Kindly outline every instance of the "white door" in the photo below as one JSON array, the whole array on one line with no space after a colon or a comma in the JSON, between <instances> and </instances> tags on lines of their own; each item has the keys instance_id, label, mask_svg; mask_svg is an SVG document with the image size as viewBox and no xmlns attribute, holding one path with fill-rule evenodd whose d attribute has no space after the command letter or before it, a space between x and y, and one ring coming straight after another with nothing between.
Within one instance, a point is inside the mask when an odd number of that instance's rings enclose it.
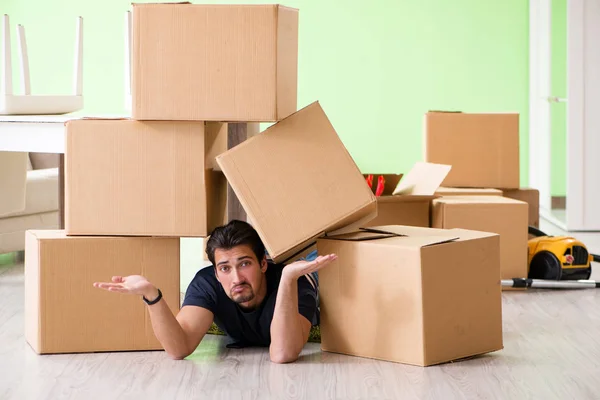
<instances>
[{"instance_id":1,"label":"white door","mask_svg":"<svg viewBox=\"0 0 600 400\"><path fill-rule=\"evenodd\" d=\"M568 231L585 231L600 230L600 170L600 0L530 0L530 95L529 164L530 186L540 190L540 215ZM566 209L553 208L552 196L566 194ZM561 23L565 29L561 37L558 27Z\"/></svg>"}]
</instances>

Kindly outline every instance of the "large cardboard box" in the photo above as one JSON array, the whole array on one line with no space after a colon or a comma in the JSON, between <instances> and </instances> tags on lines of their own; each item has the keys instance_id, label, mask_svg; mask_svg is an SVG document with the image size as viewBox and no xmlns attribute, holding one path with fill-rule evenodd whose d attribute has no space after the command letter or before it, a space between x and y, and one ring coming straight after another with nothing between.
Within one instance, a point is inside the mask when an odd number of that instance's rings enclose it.
<instances>
[{"instance_id":1,"label":"large cardboard box","mask_svg":"<svg viewBox=\"0 0 600 400\"><path fill-rule=\"evenodd\" d=\"M282 262L314 244L319 236L366 223L377 215L376 200L355 163L318 102L315 102L217 157L217 161L247 214L250 221L261 237L271 258L276 262Z\"/></svg>"},{"instance_id":2,"label":"large cardboard box","mask_svg":"<svg viewBox=\"0 0 600 400\"><path fill-rule=\"evenodd\" d=\"M522 189L508 190L503 190L503 196L514 199L526 202L529 206L529 225L534 227L539 228L539 190L530 188L520 188Z\"/></svg>"},{"instance_id":3,"label":"large cardboard box","mask_svg":"<svg viewBox=\"0 0 600 400\"><path fill-rule=\"evenodd\" d=\"M459 228L496 233L500 235L501 267L501 279L523 278L528 276L528 205L521 201L499 196L464 196L462 197L442 197L434 200L432 204L432 227L447 229ZM466 259L472 254L465 254Z\"/></svg>"},{"instance_id":4,"label":"large cardboard box","mask_svg":"<svg viewBox=\"0 0 600 400\"><path fill-rule=\"evenodd\" d=\"M319 271L321 311L321 349L326 351L423 366L432 365L503 349L500 274L500 245L498 235L457 229L445 230L399 226L374 227L379 233L367 231L319 239L316 245L320 254L336 253L338 257L336 261Z\"/></svg>"},{"instance_id":5,"label":"large cardboard box","mask_svg":"<svg viewBox=\"0 0 600 400\"><path fill-rule=\"evenodd\" d=\"M366 227L388 225L401 225L423 227L430 227L430 212L431 200L437 197L434 193L450 170L449 166L419 162L405 175L399 174L372 174L373 179L372 189L376 194L379 176L383 176L385 184L383 191L380 196L376 196L377 202L377 217L362 226Z\"/></svg>"},{"instance_id":6,"label":"large cardboard box","mask_svg":"<svg viewBox=\"0 0 600 400\"><path fill-rule=\"evenodd\" d=\"M471 113L449 112L428 112L425 116L424 126L425 144L425 161L451 165L452 169L444 181L442 186L453 187L465 187L511 189L516 189L520 187L519 135L519 114L513 113Z\"/></svg>"},{"instance_id":7,"label":"large cardboard box","mask_svg":"<svg viewBox=\"0 0 600 400\"><path fill-rule=\"evenodd\" d=\"M298 10L278 5L216 5L171 3L167 4L133 4L132 101L132 115L135 120L190 120L258 122L270 122L279 120L297 111L298 29Z\"/></svg>"},{"instance_id":8,"label":"large cardboard box","mask_svg":"<svg viewBox=\"0 0 600 400\"><path fill-rule=\"evenodd\" d=\"M205 155L206 141L208 137L217 142L218 129L212 136L205 136L205 122L165 121L143 121L111 119L83 119L66 122L65 184L65 229L68 235L112 235L205 237L217 225L223 224L226 198L226 181L223 175L210 169L210 162ZM216 150L219 144L212 146L216 154L222 152Z\"/></svg>"},{"instance_id":9,"label":"large cardboard box","mask_svg":"<svg viewBox=\"0 0 600 400\"><path fill-rule=\"evenodd\" d=\"M179 238L86 237L68 237L61 229L26 232L25 267L25 338L37 354L146 350L158 350L162 349L153 332L146 305L139 296L107 292L92 286L94 282L110 282L112 276L142 275L159 288L171 311L176 313L179 308L180 283L179 276Z\"/></svg>"}]
</instances>

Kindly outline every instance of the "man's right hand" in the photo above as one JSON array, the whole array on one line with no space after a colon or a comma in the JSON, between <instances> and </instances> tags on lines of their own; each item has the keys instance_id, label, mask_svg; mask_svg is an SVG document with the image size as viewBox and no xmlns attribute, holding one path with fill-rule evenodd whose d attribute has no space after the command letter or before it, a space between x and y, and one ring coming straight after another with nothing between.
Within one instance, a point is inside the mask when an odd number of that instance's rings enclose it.
<instances>
[{"instance_id":1,"label":"man's right hand","mask_svg":"<svg viewBox=\"0 0 600 400\"><path fill-rule=\"evenodd\" d=\"M138 275L131 275L126 277L116 276L112 276L112 283L104 282L96 282L92 285L97 288L98 288L113 292L141 295L145 297L149 300L155 299L158 295L158 290L145 277Z\"/></svg>"}]
</instances>

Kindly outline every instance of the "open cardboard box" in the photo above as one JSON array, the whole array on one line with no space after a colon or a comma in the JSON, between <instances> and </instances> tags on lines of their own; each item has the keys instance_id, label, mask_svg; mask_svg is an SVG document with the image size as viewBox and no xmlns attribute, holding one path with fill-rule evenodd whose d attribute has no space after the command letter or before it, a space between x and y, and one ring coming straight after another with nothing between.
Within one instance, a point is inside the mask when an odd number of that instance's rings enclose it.
<instances>
[{"instance_id":1,"label":"open cardboard box","mask_svg":"<svg viewBox=\"0 0 600 400\"><path fill-rule=\"evenodd\" d=\"M502 328L502 306L500 276L500 239L498 234L460 229L449 230L403 226L381 226L332 237L320 238L317 242L318 252L322 254L336 253L339 258L319 272L321 311L321 349L326 351L422 366L432 365L503 349Z\"/></svg>"},{"instance_id":2,"label":"open cardboard box","mask_svg":"<svg viewBox=\"0 0 600 400\"><path fill-rule=\"evenodd\" d=\"M445 165L421 162L417 162L407 175L373 174L373 182L372 189L375 193L379 176L383 176L385 180L385 185L381 196L377 196L378 216L363 226L368 227L382 225L402 225L424 227L430 227L430 206L433 199L437 198L436 192L452 167ZM370 174L364 174L365 179Z\"/></svg>"}]
</instances>

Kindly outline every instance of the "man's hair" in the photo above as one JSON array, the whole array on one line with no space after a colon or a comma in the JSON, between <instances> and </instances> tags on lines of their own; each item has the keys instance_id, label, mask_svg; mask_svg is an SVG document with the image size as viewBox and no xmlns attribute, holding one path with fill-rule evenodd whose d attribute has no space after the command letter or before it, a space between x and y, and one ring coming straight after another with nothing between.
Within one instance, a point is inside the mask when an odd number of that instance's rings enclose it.
<instances>
[{"instance_id":1,"label":"man's hair","mask_svg":"<svg viewBox=\"0 0 600 400\"><path fill-rule=\"evenodd\" d=\"M265 247L257 232L251 225L246 222L238 220L232 220L227 224L217 228L212 232L206 245L206 253L213 266L216 267L215 258L214 258L216 249L228 250L241 245L248 245L253 251L259 263L262 261L265 255Z\"/></svg>"}]
</instances>

